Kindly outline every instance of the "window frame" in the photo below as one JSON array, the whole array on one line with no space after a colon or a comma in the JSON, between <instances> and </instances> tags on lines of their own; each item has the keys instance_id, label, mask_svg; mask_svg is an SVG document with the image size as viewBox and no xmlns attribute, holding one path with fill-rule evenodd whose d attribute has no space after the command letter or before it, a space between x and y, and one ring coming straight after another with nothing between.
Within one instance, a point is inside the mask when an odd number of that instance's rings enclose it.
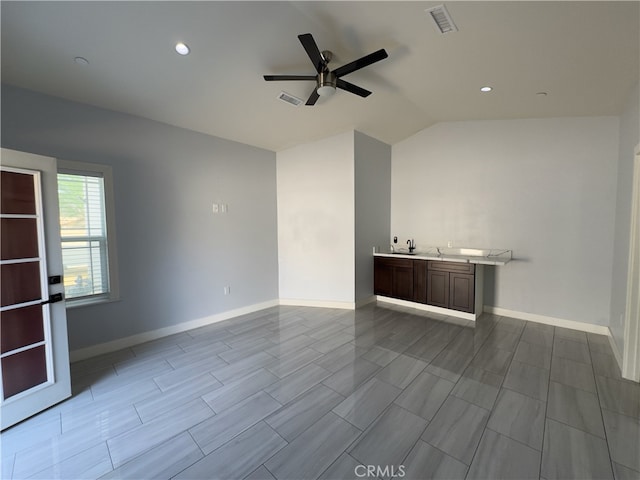
<instances>
[{"instance_id":1,"label":"window frame","mask_svg":"<svg viewBox=\"0 0 640 480\"><path fill-rule=\"evenodd\" d=\"M100 164L58 159L57 164L57 174L64 174L99 177L103 179L106 234L107 250L107 272L109 283L109 291L105 293L66 299L66 308L74 308L116 301L120 299L116 238L115 213L115 204L113 186L113 174L111 166Z\"/></svg>"}]
</instances>

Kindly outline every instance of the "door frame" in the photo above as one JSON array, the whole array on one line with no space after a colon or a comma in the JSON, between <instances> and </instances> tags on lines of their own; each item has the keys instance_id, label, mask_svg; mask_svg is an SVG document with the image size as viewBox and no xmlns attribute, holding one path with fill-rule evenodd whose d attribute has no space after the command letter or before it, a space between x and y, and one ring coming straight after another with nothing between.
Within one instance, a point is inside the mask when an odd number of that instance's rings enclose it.
<instances>
[{"instance_id":1,"label":"door frame","mask_svg":"<svg viewBox=\"0 0 640 480\"><path fill-rule=\"evenodd\" d=\"M2 414L0 418L0 429L5 429L71 396L70 367L65 302L49 303L49 321L50 345L52 352L51 376L47 383L16 395L15 401L11 398L2 403ZM30 170L39 172L41 180L41 192L42 220L44 229L45 259L48 275L62 275L63 268L60 235L59 213L57 183L57 162L55 158L2 148L2 166ZM63 285L48 286L46 277L42 290L48 294L63 292Z\"/></svg>"},{"instance_id":2,"label":"door frame","mask_svg":"<svg viewBox=\"0 0 640 480\"><path fill-rule=\"evenodd\" d=\"M631 213L627 287L625 317L623 357L622 376L633 381L640 382L640 143L635 148L633 175Z\"/></svg>"}]
</instances>

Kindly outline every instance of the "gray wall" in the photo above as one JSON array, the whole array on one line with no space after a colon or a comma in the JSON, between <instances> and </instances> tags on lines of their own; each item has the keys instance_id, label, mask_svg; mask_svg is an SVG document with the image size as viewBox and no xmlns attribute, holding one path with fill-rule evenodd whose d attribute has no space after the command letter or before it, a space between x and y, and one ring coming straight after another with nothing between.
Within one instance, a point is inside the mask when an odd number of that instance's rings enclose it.
<instances>
[{"instance_id":1,"label":"gray wall","mask_svg":"<svg viewBox=\"0 0 640 480\"><path fill-rule=\"evenodd\" d=\"M640 124L639 113L640 97L639 86L637 85L629 96L627 106L620 118L619 155L617 166L617 186L615 224L615 234L613 250L613 260L611 294L611 319L610 328L615 342L621 353L623 352L624 320L626 305L627 279L628 269L632 191L634 150L640 141Z\"/></svg>"},{"instance_id":2,"label":"gray wall","mask_svg":"<svg viewBox=\"0 0 640 480\"><path fill-rule=\"evenodd\" d=\"M365 300L373 294L373 263L372 250L374 246L385 248L389 242L391 191L391 146L359 132L354 131L355 189L355 301Z\"/></svg>"},{"instance_id":3,"label":"gray wall","mask_svg":"<svg viewBox=\"0 0 640 480\"><path fill-rule=\"evenodd\" d=\"M485 304L519 312L609 326L609 316L618 154L618 117L589 117L440 123L392 147L392 187L391 234L404 239L414 236L418 245L446 245L450 239L457 246L512 249L516 260L502 267L488 267L485 272Z\"/></svg>"},{"instance_id":4,"label":"gray wall","mask_svg":"<svg viewBox=\"0 0 640 480\"><path fill-rule=\"evenodd\" d=\"M273 152L135 117L2 85L2 146L64 159L106 164L113 166L121 301L74 309L68 311L70 344L72 350L196 319L278 298L276 191L276 166ZM213 202L229 204L229 214L212 215ZM223 296L224 285L231 285L231 295Z\"/></svg>"}]
</instances>

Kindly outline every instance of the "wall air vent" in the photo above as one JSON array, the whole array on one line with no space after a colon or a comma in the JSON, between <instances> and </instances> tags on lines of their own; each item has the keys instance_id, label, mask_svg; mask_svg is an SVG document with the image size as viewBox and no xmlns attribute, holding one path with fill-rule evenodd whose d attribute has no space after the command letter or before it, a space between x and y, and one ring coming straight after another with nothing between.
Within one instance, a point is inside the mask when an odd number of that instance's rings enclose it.
<instances>
[{"instance_id":1,"label":"wall air vent","mask_svg":"<svg viewBox=\"0 0 640 480\"><path fill-rule=\"evenodd\" d=\"M458 31L458 29L454 23L449 13L444 5L439 5L425 10L432 18L438 30L442 34L449 33Z\"/></svg>"},{"instance_id":2,"label":"wall air vent","mask_svg":"<svg viewBox=\"0 0 640 480\"><path fill-rule=\"evenodd\" d=\"M277 98L284 102L285 102L296 107L303 103L303 100L299 98L287 93L283 91L281 91L278 96Z\"/></svg>"}]
</instances>

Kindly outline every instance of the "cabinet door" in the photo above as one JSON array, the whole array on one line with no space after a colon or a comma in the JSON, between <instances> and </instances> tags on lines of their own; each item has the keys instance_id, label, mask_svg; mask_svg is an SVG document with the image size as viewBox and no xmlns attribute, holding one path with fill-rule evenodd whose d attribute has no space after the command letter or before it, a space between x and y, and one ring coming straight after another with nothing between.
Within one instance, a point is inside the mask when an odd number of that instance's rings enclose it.
<instances>
[{"instance_id":1,"label":"cabinet door","mask_svg":"<svg viewBox=\"0 0 640 480\"><path fill-rule=\"evenodd\" d=\"M374 294L384 296L392 296L393 271L391 262L390 262L383 258L378 257L374 257Z\"/></svg>"},{"instance_id":2,"label":"cabinet door","mask_svg":"<svg viewBox=\"0 0 640 480\"><path fill-rule=\"evenodd\" d=\"M427 304L437 306L444 308L449 308L449 282L450 273L441 271L429 270L427 273Z\"/></svg>"},{"instance_id":3,"label":"cabinet door","mask_svg":"<svg viewBox=\"0 0 640 480\"><path fill-rule=\"evenodd\" d=\"M414 294L413 301L419 303L427 303L427 260L414 260L413 277L414 275Z\"/></svg>"},{"instance_id":4,"label":"cabinet door","mask_svg":"<svg viewBox=\"0 0 640 480\"><path fill-rule=\"evenodd\" d=\"M436 270L450 272L472 274L475 272L475 265L467 263L454 262L438 261L428 261L428 270Z\"/></svg>"},{"instance_id":5,"label":"cabinet door","mask_svg":"<svg viewBox=\"0 0 640 480\"><path fill-rule=\"evenodd\" d=\"M450 304L449 308L456 310L470 313L474 313L474 275L470 274L450 273L450 296L449 300Z\"/></svg>"},{"instance_id":6,"label":"cabinet door","mask_svg":"<svg viewBox=\"0 0 640 480\"><path fill-rule=\"evenodd\" d=\"M393 270L393 277L392 296L400 299L412 301L414 293L413 292L414 288L413 279L413 268L412 261L408 261L407 265L399 264L394 265Z\"/></svg>"}]
</instances>

